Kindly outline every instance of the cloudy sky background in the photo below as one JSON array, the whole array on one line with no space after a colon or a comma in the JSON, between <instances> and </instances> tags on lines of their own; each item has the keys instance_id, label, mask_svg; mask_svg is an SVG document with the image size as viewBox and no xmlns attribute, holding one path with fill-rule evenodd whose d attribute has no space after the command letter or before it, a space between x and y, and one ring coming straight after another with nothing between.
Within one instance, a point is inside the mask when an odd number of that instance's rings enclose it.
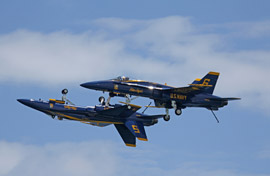
<instances>
[{"instance_id":1,"label":"cloudy sky background","mask_svg":"<svg viewBox=\"0 0 270 176\"><path fill-rule=\"evenodd\" d=\"M2 112L0 127L0 175L128 175L165 175L224 175L235 176L270 175L269 163L270 157L269 124L270 86L268 75L270 75L270 12L266 9L270 4L266 1L236 1L216 2L208 0L203 3L199 1L140 1L136 2L126 1L85 1L61 0L41 2L41 1L23 1L0 1L0 95L2 100L1 107ZM146 129L150 141L146 142L139 141L136 148L126 148L113 126L98 128L79 123L53 120L45 115L25 107L16 102L16 98L60 98L61 88L70 89L69 98L79 105L94 105L102 93L81 88L78 84L89 81L112 78L121 75L126 75L134 78L164 83L178 87L187 85L197 78L203 77L209 71L217 71L221 74L214 94L226 97L241 97L242 101L232 102L216 114L220 117L221 125L216 123L210 112L203 109L185 109L181 117L176 117L171 110L172 119L168 122L161 121L156 125ZM142 98L133 102L142 105L147 105L151 100ZM164 110L155 110L149 109L148 114L163 113ZM117 102L121 98L115 98L113 102Z\"/></svg>"}]
</instances>

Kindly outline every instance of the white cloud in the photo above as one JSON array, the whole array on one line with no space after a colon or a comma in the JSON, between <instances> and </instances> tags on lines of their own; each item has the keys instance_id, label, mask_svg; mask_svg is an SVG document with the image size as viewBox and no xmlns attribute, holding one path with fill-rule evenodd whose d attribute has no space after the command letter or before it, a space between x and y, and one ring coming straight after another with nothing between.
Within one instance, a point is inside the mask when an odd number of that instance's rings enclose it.
<instances>
[{"instance_id":1,"label":"white cloud","mask_svg":"<svg viewBox=\"0 0 270 176\"><path fill-rule=\"evenodd\" d=\"M52 143L40 146L41 145L28 145L20 143L15 143L0 141L0 175L11 176L41 176L49 175L54 176L61 175L92 176L90 175L101 176L128 175L133 176L140 175L159 176L168 175L175 176L179 175L202 176L214 176L218 175L223 176L264 176L258 173L254 174L248 174L234 170L225 169L208 166L199 162L173 163L170 168L158 165L161 160L165 157L164 151L152 147L148 149L138 150L140 149L132 150L135 148L124 148L107 141L97 141L77 143L66 142L62 143Z\"/></svg>"},{"instance_id":2,"label":"white cloud","mask_svg":"<svg viewBox=\"0 0 270 176\"><path fill-rule=\"evenodd\" d=\"M21 175L19 176L25 175L29 176L34 175L44 176L49 175L76 175L80 176L87 175L99 175L103 176L110 175L116 175L117 172L118 158L114 152L115 151L115 147L112 143L104 141L100 142L84 143L68 143L48 144L44 146L27 145L18 143L11 143L2 141L0 144L0 175L7 175L5 176L14 175Z\"/></svg>"},{"instance_id":3,"label":"white cloud","mask_svg":"<svg viewBox=\"0 0 270 176\"><path fill-rule=\"evenodd\" d=\"M270 96L267 92L270 88L270 84L266 77L270 74L270 52L266 50L251 49L247 50L236 50L232 48L233 52L229 50L230 44L220 32L210 31L200 31L200 26L193 25L189 18L174 16L150 20L129 20L114 18L97 19L92 24L96 30L77 34L61 31L48 34L30 31L21 30L0 36L0 81L31 82L53 85L67 83L77 84L87 81L111 78L121 74L129 75L137 78L171 84L175 86L185 86L197 77L201 77L209 71L217 71L222 72L216 90L217 94L223 96L239 96L243 98L240 103L248 107L256 107L269 112ZM259 22L261 25L247 30L238 26L246 26L246 23L238 23L236 32L241 34L241 29L252 38L257 36L268 35L267 31L269 22ZM236 28L234 23L232 29ZM226 36L231 35L226 32Z\"/></svg>"},{"instance_id":4,"label":"white cloud","mask_svg":"<svg viewBox=\"0 0 270 176\"><path fill-rule=\"evenodd\" d=\"M251 39L261 38L270 37L270 21L268 20L264 20L266 21L261 21L245 22L229 23L221 24L215 25L217 24L212 25L208 25L208 27L206 27L206 30L209 30L211 28L217 29L223 32L228 33L234 37L239 38L239 37L244 38L253 38Z\"/></svg>"}]
</instances>

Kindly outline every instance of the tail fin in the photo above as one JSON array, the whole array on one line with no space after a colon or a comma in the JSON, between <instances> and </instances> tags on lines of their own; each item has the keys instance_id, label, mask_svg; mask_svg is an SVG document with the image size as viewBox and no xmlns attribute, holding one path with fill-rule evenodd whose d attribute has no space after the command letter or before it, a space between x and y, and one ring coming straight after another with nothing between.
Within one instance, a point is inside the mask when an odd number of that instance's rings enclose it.
<instances>
[{"instance_id":1,"label":"tail fin","mask_svg":"<svg viewBox=\"0 0 270 176\"><path fill-rule=\"evenodd\" d=\"M210 72L201 79L195 79L190 86L195 86L206 87L204 91L205 92L211 94L213 94L213 92L215 88L215 86L219 76L219 73L217 72Z\"/></svg>"}]
</instances>

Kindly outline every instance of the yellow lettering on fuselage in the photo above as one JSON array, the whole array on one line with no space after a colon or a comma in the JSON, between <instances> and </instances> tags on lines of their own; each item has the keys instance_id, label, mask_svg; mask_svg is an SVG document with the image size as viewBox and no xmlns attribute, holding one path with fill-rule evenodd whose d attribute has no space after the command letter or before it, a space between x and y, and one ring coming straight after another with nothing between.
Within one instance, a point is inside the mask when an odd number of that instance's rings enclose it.
<instances>
[{"instance_id":1,"label":"yellow lettering on fuselage","mask_svg":"<svg viewBox=\"0 0 270 176\"><path fill-rule=\"evenodd\" d=\"M179 94L171 93L170 96L171 99L175 99L186 100L187 98L187 96Z\"/></svg>"},{"instance_id":2,"label":"yellow lettering on fuselage","mask_svg":"<svg viewBox=\"0 0 270 176\"><path fill-rule=\"evenodd\" d=\"M76 110L77 110L77 108L72 106L64 106L64 108L71 110L69 109Z\"/></svg>"},{"instance_id":3,"label":"yellow lettering on fuselage","mask_svg":"<svg viewBox=\"0 0 270 176\"><path fill-rule=\"evenodd\" d=\"M129 92L130 90L130 92L143 93L143 90L138 89L130 88Z\"/></svg>"}]
</instances>

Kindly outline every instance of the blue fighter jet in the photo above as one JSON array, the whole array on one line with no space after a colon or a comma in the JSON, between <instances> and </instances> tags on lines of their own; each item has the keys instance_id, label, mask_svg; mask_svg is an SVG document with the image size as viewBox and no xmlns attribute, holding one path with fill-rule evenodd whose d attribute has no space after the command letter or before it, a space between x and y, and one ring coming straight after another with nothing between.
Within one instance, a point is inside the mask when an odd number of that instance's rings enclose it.
<instances>
[{"instance_id":1,"label":"blue fighter jet","mask_svg":"<svg viewBox=\"0 0 270 176\"><path fill-rule=\"evenodd\" d=\"M132 80L127 77L123 76L118 77L114 79L99 81L89 82L81 84L81 86L87 88L105 92L109 92L109 97L106 103L107 105L112 97L117 96L126 97L126 101L128 104L132 100L131 96L146 97L154 100L155 106L150 107L165 108L166 110L166 115L163 120L168 121L170 118L168 109L173 108L175 109L175 115L181 115L184 108L189 107L200 107L205 108L211 111L218 122L219 122L216 116L213 111L218 109L227 105L229 100L238 100L241 98L224 98L213 95L214 90L219 76L219 72L210 72L201 79L195 79L189 86L185 87L173 87L166 84L153 83L148 81L138 80Z\"/></svg>"},{"instance_id":2,"label":"blue fighter jet","mask_svg":"<svg viewBox=\"0 0 270 176\"><path fill-rule=\"evenodd\" d=\"M143 113L136 112L142 107L140 106L122 102L126 105L114 104L116 105L106 105L101 98L101 105L82 107L76 106L70 101L66 98L67 90L66 88L61 92L63 93L62 100L50 99L48 101L28 99L18 99L19 102L25 105L42 112L54 118L57 116L60 121L64 119L78 121L87 124L95 126L102 127L107 126L113 124L116 128L123 140L126 145L132 147L136 147L136 138L143 141L148 141L145 131L144 126L151 126L157 123L159 118L166 116L164 115L147 115Z\"/></svg>"}]
</instances>

